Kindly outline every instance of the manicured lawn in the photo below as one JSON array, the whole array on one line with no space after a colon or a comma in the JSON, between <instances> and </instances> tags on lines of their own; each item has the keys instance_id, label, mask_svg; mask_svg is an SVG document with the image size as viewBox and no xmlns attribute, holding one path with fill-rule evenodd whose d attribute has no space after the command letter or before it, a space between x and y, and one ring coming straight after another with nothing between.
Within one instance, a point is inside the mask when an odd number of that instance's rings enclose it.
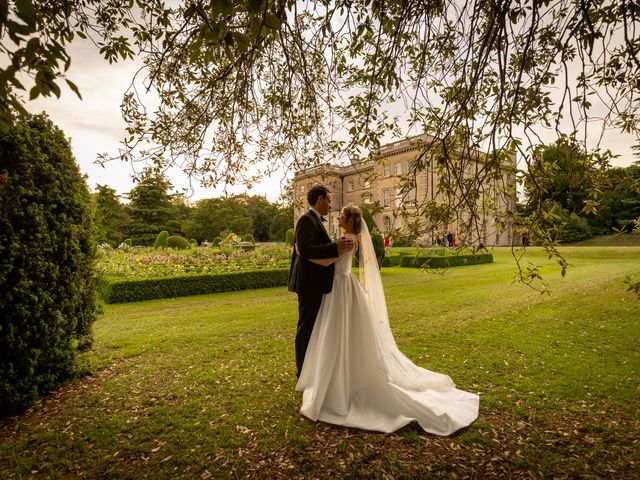
<instances>
[{"instance_id":1,"label":"manicured lawn","mask_svg":"<svg viewBox=\"0 0 640 480\"><path fill-rule=\"evenodd\" d=\"M578 242L575 242L570 245L577 246L612 246L610 247L619 246L640 246L640 234L624 233L625 234L603 235L595 236L589 239Z\"/></svg>"},{"instance_id":2,"label":"manicured lawn","mask_svg":"<svg viewBox=\"0 0 640 480\"><path fill-rule=\"evenodd\" d=\"M293 342L297 313L295 296L278 288L107 306L95 329L95 348L83 357L94 373L41 400L29 413L0 422L0 478L337 478L528 478L640 478L640 300L627 291L623 281L628 275L640 276L640 247L611 248L562 247L571 266L565 279L540 250L531 249L526 259L540 265L553 295L544 295L512 282L515 266L508 249L494 249L495 264L452 268L443 274L396 267L382 270L392 327L399 347L420 366L450 374L459 387L481 394L481 417L467 429L447 439L426 434L413 425L388 435L312 423L299 415L300 395L295 390Z\"/></svg>"}]
</instances>

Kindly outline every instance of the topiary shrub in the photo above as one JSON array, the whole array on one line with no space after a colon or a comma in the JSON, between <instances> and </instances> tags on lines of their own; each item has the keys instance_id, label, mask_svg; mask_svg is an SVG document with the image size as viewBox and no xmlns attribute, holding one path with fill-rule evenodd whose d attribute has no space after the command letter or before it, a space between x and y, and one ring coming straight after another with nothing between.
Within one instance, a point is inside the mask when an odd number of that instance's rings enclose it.
<instances>
[{"instance_id":1,"label":"topiary shrub","mask_svg":"<svg viewBox=\"0 0 640 480\"><path fill-rule=\"evenodd\" d=\"M255 240L253 235L249 233L243 236L242 239L243 242L248 242L254 244L255 244Z\"/></svg>"},{"instance_id":2,"label":"topiary shrub","mask_svg":"<svg viewBox=\"0 0 640 480\"><path fill-rule=\"evenodd\" d=\"M2 360L0 371L0 415L16 413L29 407L43 393L56 388L79 371L76 359L76 350L90 348L92 340L91 327L97 316L96 285L93 267L96 249L92 234L90 195L63 132L54 125L45 114L29 117L17 123L6 133L0 135L0 353Z\"/></svg>"},{"instance_id":3,"label":"topiary shrub","mask_svg":"<svg viewBox=\"0 0 640 480\"><path fill-rule=\"evenodd\" d=\"M189 242L191 246L196 247L198 246L198 242L197 239L192 238L188 240L190 241Z\"/></svg>"},{"instance_id":4,"label":"topiary shrub","mask_svg":"<svg viewBox=\"0 0 640 480\"><path fill-rule=\"evenodd\" d=\"M127 238L121 243L124 245L131 247L132 245L132 240L131 238Z\"/></svg>"},{"instance_id":5,"label":"topiary shrub","mask_svg":"<svg viewBox=\"0 0 640 480\"><path fill-rule=\"evenodd\" d=\"M285 238L286 244L293 246L294 242L295 235L294 233L294 229L288 229L286 233L286 240Z\"/></svg>"},{"instance_id":6,"label":"topiary shrub","mask_svg":"<svg viewBox=\"0 0 640 480\"><path fill-rule=\"evenodd\" d=\"M160 249L160 248L164 249L168 248L168 241L169 235L167 231L161 231L157 236L153 245L155 249Z\"/></svg>"},{"instance_id":7,"label":"topiary shrub","mask_svg":"<svg viewBox=\"0 0 640 480\"><path fill-rule=\"evenodd\" d=\"M212 240L213 247L214 246L219 246L222 241L222 238L218 236Z\"/></svg>"},{"instance_id":8,"label":"topiary shrub","mask_svg":"<svg viewBox=\"0 0 640 480\"><path fill-rule=\"evenodd\" d=\"M167 238L167 244L170 249L171 248L184 250L185 249L189 249L191 245L188 240L181 236L174 235Z\"/></svg>"}]
</instances>

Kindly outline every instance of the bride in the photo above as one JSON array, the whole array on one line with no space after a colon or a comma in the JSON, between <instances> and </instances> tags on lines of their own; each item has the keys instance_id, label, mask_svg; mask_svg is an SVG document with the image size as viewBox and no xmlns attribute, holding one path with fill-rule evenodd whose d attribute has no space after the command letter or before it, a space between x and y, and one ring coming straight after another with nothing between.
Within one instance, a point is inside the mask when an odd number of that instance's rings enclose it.
<instances>
[{"instance_id":1,"label":"bride","mask_svg":"<svg viewBox=\"0 0 640 480\"><path fill-rule=\"evenodd\" d=\"M418 367L399 351L390 330L384 294L375 254L367 226L358 207L350 206L342 209L339 226L354 239L355 248L351 252L334 259L309 261L322 265L336 264L332 292L324 295L311 337L296 390L303 392L301 413L312 420L375 431L392 432L415 420L425 431L439 435L447 435L467 426L478 417L479 396L457 389L449 376ZM351 272L352 252L360 248L360 283Z\"/></svg>"}]
</instances>

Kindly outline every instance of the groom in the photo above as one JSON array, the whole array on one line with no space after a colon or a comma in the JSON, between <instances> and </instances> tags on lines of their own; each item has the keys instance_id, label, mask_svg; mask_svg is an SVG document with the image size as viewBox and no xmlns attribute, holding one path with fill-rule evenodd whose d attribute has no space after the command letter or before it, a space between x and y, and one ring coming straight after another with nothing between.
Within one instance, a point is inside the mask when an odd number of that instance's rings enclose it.
<instances>
[{"instance_id":1,"label":"groom","mask_svg":"<svg viewBox=\"0 0 640 480\"><path fill-rule=\"evenodd\" d=\"M321 303L323 295L330 292L332 288L334 273L334 265L322 266L308 261L308 259L327 259L337 257L349 251L353 246L352 240L347 237L341 237L336 242L332 242L323 224L327 220L323 217L331 211L331 194L324 185L315 185L307 192L307 198L310 208L298 221L295 230L295 243L289 275L289 291L298 293L299 317L295 342L297 375L300 375L306 351Z\"/></svg>"}]
</instances>

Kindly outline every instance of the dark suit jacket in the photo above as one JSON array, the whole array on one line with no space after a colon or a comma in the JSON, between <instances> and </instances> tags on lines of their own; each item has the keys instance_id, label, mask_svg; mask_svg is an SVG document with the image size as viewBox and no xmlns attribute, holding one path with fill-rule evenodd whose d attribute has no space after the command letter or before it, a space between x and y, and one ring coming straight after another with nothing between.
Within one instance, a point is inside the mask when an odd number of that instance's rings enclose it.
<instances>
[{"instance_id":1,"label":"dark suit jacket","mask_svg":"<svg viewBox=\"0 0 640 480\"><path fill-rule=\"evenodd\" d=\"M310 210L299 219L295 229L295 239L300 255L298 255L294 246L289 276L289 291L304 295L310 293L329 293L332 288L334 273L334 265L322 266L310 262L305 259L324 259L338 257L338 245L331 241L319 218L313 211Z\"/></svg>"}]
</instances>

